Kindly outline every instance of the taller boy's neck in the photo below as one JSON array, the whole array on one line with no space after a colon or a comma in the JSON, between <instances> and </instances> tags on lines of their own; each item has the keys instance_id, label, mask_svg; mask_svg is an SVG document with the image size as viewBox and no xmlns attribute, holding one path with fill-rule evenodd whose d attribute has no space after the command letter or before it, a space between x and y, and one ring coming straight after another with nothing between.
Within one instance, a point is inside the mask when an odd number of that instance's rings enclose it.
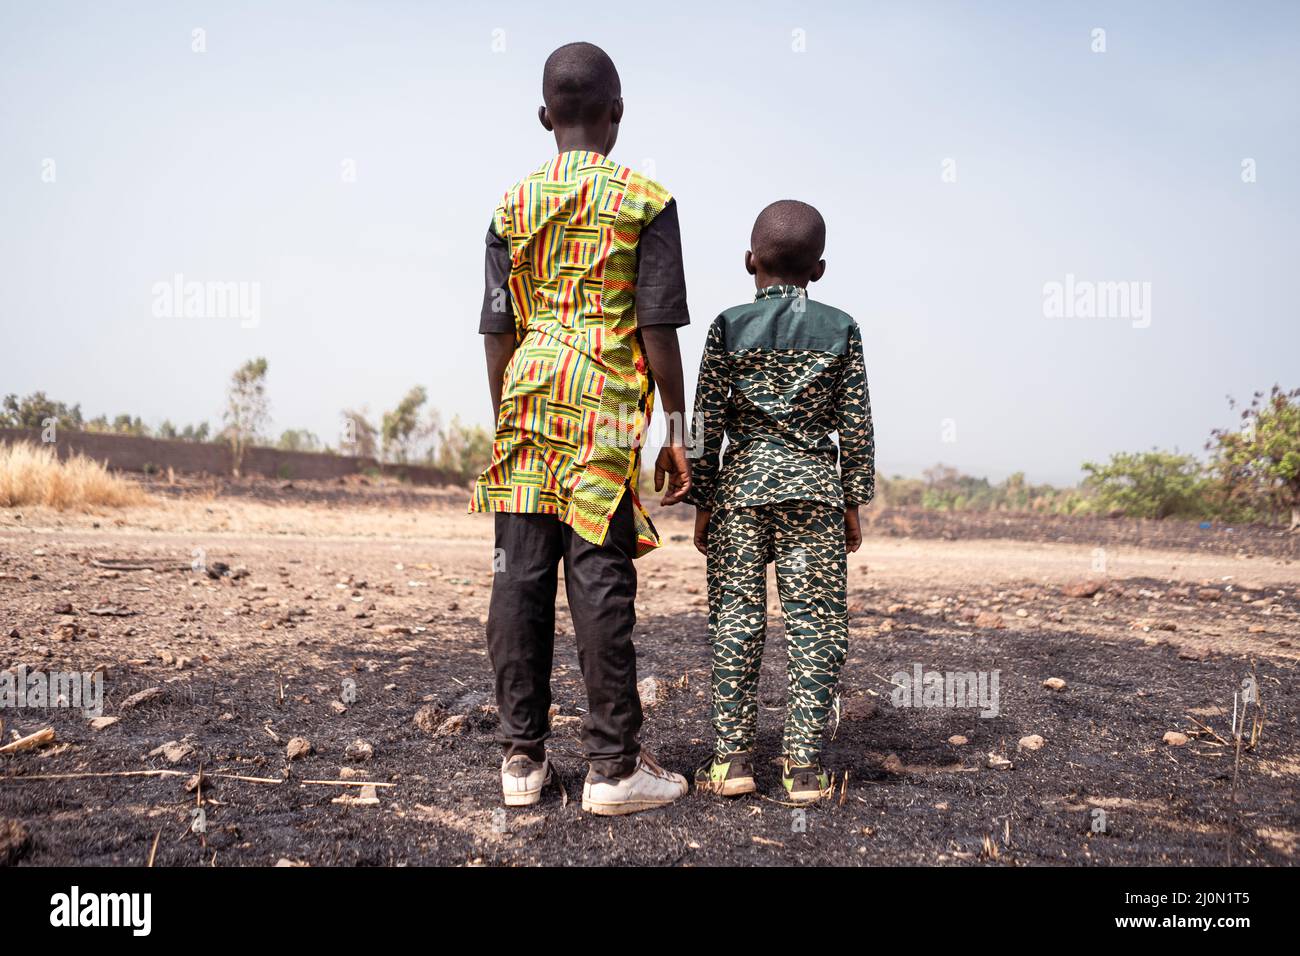
<instances>
[{"instance_id":1,"label":"taller boy's neck","mask_svg":"<svg viewBox=\"0 0 1300 956\"><path fill-rule=\"evenodd\" d=\"M608 134L602 135L584 129L556 131L555 137L558 154L573 151L584 151L593 152L603 155L608 154Z\"/></svg>"}]
</instances>

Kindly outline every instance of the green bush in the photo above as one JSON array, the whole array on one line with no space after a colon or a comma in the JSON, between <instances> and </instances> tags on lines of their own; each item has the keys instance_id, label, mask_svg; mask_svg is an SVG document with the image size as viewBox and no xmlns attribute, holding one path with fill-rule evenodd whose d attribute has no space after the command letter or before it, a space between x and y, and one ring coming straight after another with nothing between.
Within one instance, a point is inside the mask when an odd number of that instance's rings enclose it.
<instances>
[{"instance_id":1,"label":"green bush","mask_svg":"<svg viewBox=\"0 0 1300 956\"><path fill-rule=\"evenodd\" d=\"M1109 462L1102 464L1087 462L1082 466L1087 475L1083 486L1095 493L1096 509L1105 512L1117 511L1129 516L1159 519L1170 517L1197 518L1211 515L1208 486L1201 463L1193 456L1154 450L1147 452L1113 454Z\"/></svg>"},{"instance_id":2,"label":"green bush","mask_svg":"<svg viewBox=\"0 0 1300 956\"><path fill-rule=\"evenodd\" d=\"M466 426L458 417L454 417L451 423L440 431L437 454L433 463L438 467L452 473L464 481L470 481L477 477L491 462L493 435L480 425Z\"/></svg>"},{"instance_id":3,"label":"green bush","mask_svg":"<svg viewBox=\"0 0 1300 956\"><path fill-rule=\"evenodd\" d=\"M1215 429L1207 446L1213 453L1211 471L1214 476L1216 504L1220 511L1234 519L1280 521L1289 513L1291 530L1300 529L1300 389L1286 391L1275 384L1269 394L1255 393L1251 404L1242 410L1240 429Z\"/></svg>"}]
</instances>

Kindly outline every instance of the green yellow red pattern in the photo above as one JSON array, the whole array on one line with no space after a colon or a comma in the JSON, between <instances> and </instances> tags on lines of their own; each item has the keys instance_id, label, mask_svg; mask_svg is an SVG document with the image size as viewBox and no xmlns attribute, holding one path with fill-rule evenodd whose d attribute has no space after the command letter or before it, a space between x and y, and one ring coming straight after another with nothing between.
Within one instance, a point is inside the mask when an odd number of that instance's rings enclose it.
<instances>
[{"instance_id":1,"label":"green yellow red pattern","mask_svg":"<svg viewBox=\"0 0 1300 956\"><path fill-rule=\"evenodd\" d=\"M637 495L641 442L646 434L653 404L653 382L636 332L635 289L639 235L672 198L662 186L596 152L574 151L559 154L509 190L495 211L494 230L510 245L511 259L510 291L515 318L517 347L506 372L491 464L476 481L470 512L555 513L586 540L603 545L612 515L627 487L634 498L638 538L638 556L659 545L659 538Z\"/></svg>"}]
</instances>

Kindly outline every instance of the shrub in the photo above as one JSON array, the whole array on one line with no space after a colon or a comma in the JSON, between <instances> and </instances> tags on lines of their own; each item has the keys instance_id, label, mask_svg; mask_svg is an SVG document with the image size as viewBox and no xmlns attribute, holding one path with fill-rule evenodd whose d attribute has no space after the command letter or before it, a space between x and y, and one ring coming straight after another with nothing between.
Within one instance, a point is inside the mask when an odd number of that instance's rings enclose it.
<instances>
[{"instance_id":1,"label":"shrub","mask_svg":"<svg viewBox=\"0 0 1300 956\"><path fill-rule=\"evenodd\" d=\"M1098 509L1104 511L1118 511L1130 516L1159 519L1169 517L1201 517L1209 515L1208 488L1200 463L1194 456L1156 450L1146 452L1113 454L1106 464L1086 463L1082 467L1088 474L1083 485L1095 493Z\"/></svg>"},{"instance_id":2,"label":"shrub","mask_svg":"<svg viewBox=\"0 0 1300 956\"><path fill-rule=\"evenodd\" d=\"M40 505L62 510L90 508L96 506L119 507L143 504L148 499L138 486L110 473L101 463L78 455L60 461L50 447L18 442L0 447L0 507Z\"/></svg>"},{"instance_id":3,"label":"shrub","mask_svg":"<svg viewBox=\"0 0 1300 956\"><path fill-rule=\"evenodd\" d=\"M1241 411L1242 426L1238 429L1215 429L1207 447L1213 454L1211 470L1215 477L1215 488L1218 506L1226 514L1236 517L1277 520L1289 510L1291 530L1300 529L1300 388L1288 392L1275 385L1266 397L1261 391L1254 394L1251 404Z\"/></svg>"}]
</instances>

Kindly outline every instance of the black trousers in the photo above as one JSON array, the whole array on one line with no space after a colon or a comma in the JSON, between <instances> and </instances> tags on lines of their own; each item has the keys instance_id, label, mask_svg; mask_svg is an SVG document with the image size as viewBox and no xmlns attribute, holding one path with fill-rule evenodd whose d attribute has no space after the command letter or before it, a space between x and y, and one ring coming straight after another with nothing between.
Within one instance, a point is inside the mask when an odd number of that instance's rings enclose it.
<instances>
[{"instance_id":1,"label":"black trousers","mask_svg":"<svg viewBox=\"0 0 1300 956\"><path fill-rule=\"evenodd\" d=\"M553 655L558 566L563 561L566 590L588 702L588 712L582 723L581 740L595 776L609 778L623 777L635 770L643 716L636 684L636 660L633 640L637 580L635 567L636 537L632 497L627 491L612 518L605 545L592 545L552 514L495 514L496 561L487 628L489 656L495 673L496 696L507 757L521 752L540 762L549 733L550 683Z\"/></svg>"}]
</instances>

